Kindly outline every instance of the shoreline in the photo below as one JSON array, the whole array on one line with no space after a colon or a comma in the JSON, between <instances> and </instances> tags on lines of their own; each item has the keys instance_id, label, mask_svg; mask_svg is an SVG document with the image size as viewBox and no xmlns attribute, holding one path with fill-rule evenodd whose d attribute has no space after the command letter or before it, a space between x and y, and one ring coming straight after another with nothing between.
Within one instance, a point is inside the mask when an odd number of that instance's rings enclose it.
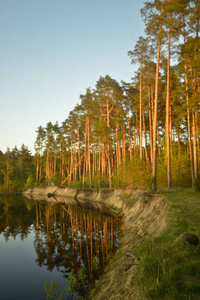
<instances>
[{"instance_id":1,"label":"shoreline","mask_svg":"<svg viewBox=\"0 0 200 300\"><path fill-rule=\"evenodd\" d=\"M120 240L119 248L110 260L101 277L95 283L94 287L90 292L89 299L99 300L102 299L141 299L132 282L134 271L136 270L139 258L135 254L137 247L150 237L158 236L166 226L166 217L167 201L159 195L152 194L142 191L131 189L107 189L98 191L86 190L80 190L69 188L62 188L56 191L55 196L63 203L77 204L90 206L98 209L104 213L109 213L114 216L122 219L123 235ZM48 193L53 194L58 186L49 186L45 188L35 188L25 191L23 195L32 199L45 196L45 200L50 202L57 201L53 198L48 198Z\"/></svg>"}]
</instances>

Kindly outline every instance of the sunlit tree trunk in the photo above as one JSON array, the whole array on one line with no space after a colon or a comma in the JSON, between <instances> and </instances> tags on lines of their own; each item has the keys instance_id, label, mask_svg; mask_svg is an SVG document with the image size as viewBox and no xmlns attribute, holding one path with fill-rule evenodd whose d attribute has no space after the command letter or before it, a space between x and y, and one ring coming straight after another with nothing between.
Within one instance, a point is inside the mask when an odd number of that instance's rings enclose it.
<instances>
[{"instance_id":1,"label":"sunlit tree trunk","mask_svg":"<svg viewBox=\"0 0 200 300\"><path fill-rule=\"evenodd\" d=\"M139 145L140 159L142 159L142 64L141 62L140 71L140 95L139 110Z\"/></svg>"},{"instance_id":2,"label":"sunlit tree trunk","mask_svg":"<svg viewBox=\"0 0 200 300\"><path fill-rule=\"evenodd\" d=\"M159 68L160 56L161 42L160 39L158 43L157 62L156 70L155 89L155 98L154 109L153 128L153 141L152 162L152 174L153 178L152 185L152 190L155 191L156 191L157 187L156 186L156 177L157 159L157 119L158 101L158 93L159 75ZM162 24L161 27L162 29Z\"/></svg>"},{"instance_id":3,"label":"sunlit tree trunk","mask_svg":"<svg viewBox=\"0 0 200 300\"><path fill-rule=\"evenodd\" d=\"M132 142L131 131L131 127L130 123L129 116L127 118L128 124L128 128L129 142L129 146L130 158L131 162L133 157L132 152Z\"/></svg>"},{"instance_id":4,"label":"sunlit tree trunk","mask_svg":"<svg viewBox=\"0 0 200 300\"><path fill-rule=\"evenodd\" d=\"M157 121L158 101L158 97L159 77L159 71L160 61L161 41L161 37L158 38L157 58L156 72L155 83L155 98L154 109L153 128L153 149L152 154L153 152L152 159L152 174L153 178L152 183L152 190L156 192L157 186L156 172L157 166L157 129L158 131ZM161 34L162 30L162 22L161 20L159 34ZM162 13L163 11L164 0L162 2Z\"/></svg>"},{"instance_id":5,"label":"sunlit tree trunk","mask_svg":"<svg viewBox=\"0 0 200 300\"><path fill-rule=\"evenodd\" d=\"M149 158L147 148L147 141L146 132L145 119L144 112L143 114L143 125L144 139L145 145L144 152L145 150L146 163L149 164Z\"/></svg>"},{"instance_id":6,"label":"sunlit tree trunk","mask_svg":"<svg viewBox=\"0 0 200 300\"><path fill-rule=\"evenodd\" d=\"M192 115L192 128L193 144L193 148L194 164L194 178L197 179L198 179L198 165L197 152L196 133L196 122L195 113L193 110Z\"/></svg>"},{"instance_id":7,"label":"sunlit tree trunk","mask_svg":"<svg viewBox=\"0 0 200 300\"><path fill-rule=\"evenodd\" d=\"M149 132L150 148L150 160L152 164L152 109L153 109L151 101L151 86L148 87L149 95Z\"/></svg>"},{"instance_id":8,"label":"sunlit tree trunk","mask_svg":"<svg viewBox=\"0 0 200 300\"><path fill-rule=\"evenodd\" d=\"M170 147L170 134L169 127L170 109L170 35L169 33L168 40L168 53L167 72L167 88L166 107L166 136L167 154L167 172L168 184L168 188L171 188L171 166Z\"/></svg>"},{"instance_id":9,"label":"sunlit tree trunk","mask_svg":"<svg viewBox=\"0 0 200 300\"><path fill-rule=\"evenodd\" d=\"M119 125L117 121L116 128L116 158L117 170L118 170L121 163L121 152L120 145L119 130Z\"/></svg>"},{"instance_id":10,"label":"sunlit tree trunk","mask_svg":"<svg viewBox=\"0 0 200 300\"><path fill-rule=\"evenodd\" d=\"M78 157L79 163L80 161L80 141L79 130L79 126L77 129L78 146ZM78 174L79 172L79 179L81 179L81 164L80 162L78 167L79 169Z\"/></svg>"}]
</instances>

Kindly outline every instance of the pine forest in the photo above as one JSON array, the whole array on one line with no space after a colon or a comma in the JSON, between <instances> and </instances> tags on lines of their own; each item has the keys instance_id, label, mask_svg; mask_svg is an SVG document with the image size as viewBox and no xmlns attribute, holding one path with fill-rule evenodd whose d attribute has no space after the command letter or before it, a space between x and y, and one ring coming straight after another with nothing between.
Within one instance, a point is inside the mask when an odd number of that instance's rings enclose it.
<instances>
[{"instance_id":1,"label":"pine forest","mask_svg":"<svg viewBox=\"0 0 200 300\"><path fill-rule=\"evenodd\" d=\"M192 187L196 190L200 190L199 172L200 154L200 26L200 0L154 0L145 2L141 11L141 16L145 25L145 35L140 37L128 54L131 63L139 67L129 82L119 82L107 75L99 78L96 82L94 89L86 88L85 92L80 96L80 101L61 124L49 122L46 127L40 126L36 129L35 153L33 157L27 146L22 145L20 150L15 147L12 151L8 148L5 153L0 152L0 191L4 193L18 191L23 188L53 184L59 185L67 178L65 185L77 188L132 188L149 187L154 191L160 186L177 186Z\"/></svg>"}]
</instances>

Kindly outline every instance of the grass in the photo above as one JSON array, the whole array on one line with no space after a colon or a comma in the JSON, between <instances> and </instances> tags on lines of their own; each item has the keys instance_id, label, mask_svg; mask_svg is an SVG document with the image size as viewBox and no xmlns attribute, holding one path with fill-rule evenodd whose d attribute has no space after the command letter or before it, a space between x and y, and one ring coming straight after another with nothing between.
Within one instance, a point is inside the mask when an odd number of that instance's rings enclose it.
<instances>
[{"instance_id":1,"label":"grass","mask_svg":"<svg viewBox=\"0 0 200 300\"><path fill-rule=\"evenodd\" d=\"M175 241L177 237L184 232L190 232L194 234L200 239L200 192L195 193L192 189L163 189L156 192L165 197L169 204L166 229L164 231L160 236L144 242L137 250L140 260L136 276L136 283L140 291L141 299L200 299L200 246L188 246L184 247ZM134 275L134 285L135 283L135 273Z\"/></svg>"}]
</instances>

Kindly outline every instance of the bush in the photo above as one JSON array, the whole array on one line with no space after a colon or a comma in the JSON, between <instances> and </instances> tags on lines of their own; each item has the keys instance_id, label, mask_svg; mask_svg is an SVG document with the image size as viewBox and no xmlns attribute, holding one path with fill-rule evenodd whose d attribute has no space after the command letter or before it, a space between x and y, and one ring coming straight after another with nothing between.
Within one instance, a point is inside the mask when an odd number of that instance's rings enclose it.
<instances>
[{"instance_id":1,"label":"bush","mask_svg":"<svg viewBox=\"0 0 200 300\"><path fill-rule=\"evenodd\" d=\"M194 182L194 188L195 192L200 191L200 181L197 179L195 179Z\"/></svg>"},{"instance_id":2,"label":"bush","mask_svg":"<svg viewBox=\"0 0 200 300\"><path fill-rule=\"evenodd\" d=\"M45 281L44 288L47 295L46 299L49 300L49 299L56 300L61 300L63 299L63 295L62 293L59 297L58 294L58 285L55 284L55 279L53 278L51 282L51 285L50 285L46 282ZM57 297L59 298L56 298Z\"/></svg>"},{"instance_id":3,"label":"bush","mask_svg":"<svg viewBox=\"0 0 200 300\"><path fill-rule=\"evenodd\" d=\"M30 176L28 177L26 182L24 186L25 190L26 189L34 187L35 183L35 181L32 175L28 175Z\"/></svg>"}]
</instances>

